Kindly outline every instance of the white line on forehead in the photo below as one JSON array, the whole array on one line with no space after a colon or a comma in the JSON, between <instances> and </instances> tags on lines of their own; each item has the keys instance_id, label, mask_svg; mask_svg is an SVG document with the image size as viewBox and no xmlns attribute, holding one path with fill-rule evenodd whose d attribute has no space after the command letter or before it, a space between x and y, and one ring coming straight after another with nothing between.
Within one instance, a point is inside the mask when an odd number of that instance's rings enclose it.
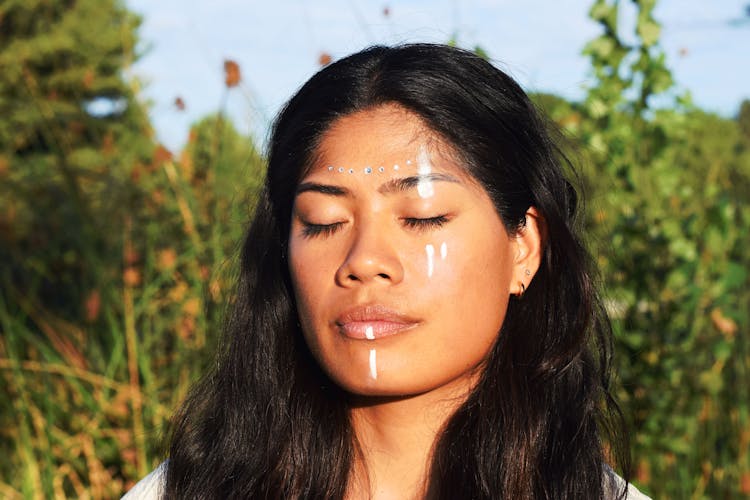
<instances>
[{"instance_id":1,"label":"white line on forehead","mask_svg":"<svg viewBox=\"0 0 750 500\"><path fill-rule=\"evenodd\" d=\"M428 149L422 144L417 159L417 163L419 179L417 188L419 196L423 198L427 198L434 195L433 181L428 177L432 170L432 166Z\"/></svg>"}]
</instances>

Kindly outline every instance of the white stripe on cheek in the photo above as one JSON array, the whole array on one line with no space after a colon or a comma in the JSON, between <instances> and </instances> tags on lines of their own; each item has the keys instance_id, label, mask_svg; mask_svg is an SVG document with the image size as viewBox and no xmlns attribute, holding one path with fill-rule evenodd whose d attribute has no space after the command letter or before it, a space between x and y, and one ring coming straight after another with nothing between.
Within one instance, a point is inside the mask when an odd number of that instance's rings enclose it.
<instances>
[{"instance_id":1,"label":"white stripe on cheek","mask_svg":"<svg viewBox=\"0 0 750 500\"><path fill-rule=\"evenodd\" d=\"M428 277L432 277L434 270L434 258L435 250L433 244L427 244L425 247L427 258L427 273Z\"/></svg>"}]
</instances>

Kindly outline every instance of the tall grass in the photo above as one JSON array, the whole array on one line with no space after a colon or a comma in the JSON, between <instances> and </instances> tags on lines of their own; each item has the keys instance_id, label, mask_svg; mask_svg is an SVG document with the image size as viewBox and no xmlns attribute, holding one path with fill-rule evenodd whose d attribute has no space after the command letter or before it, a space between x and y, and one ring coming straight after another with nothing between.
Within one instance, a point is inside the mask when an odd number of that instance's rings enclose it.
<instances>
[{"instance_id":1,"label":"tall grass","mask_svg":"<svg viewBox=\"0 0 750 500\"><path fill-rule=\"evenodd\" d=\"M82 174L76 181L84 188L69 194L65 183L27 177L29 194L19 192L12 204L11 222L36 221L35 231L3 235L9 262L0 272L0 376L4 387L0 395L0 498L116 498L162 460L161 440L164 423L207 361L221 324L222 310L231 297L235 250L251 210L263 162L248 139L242 138L218 116L205 120L195 128L184 154L177 160L162 148L155 150L150 163L136 163L123 170L126 175L104 174L94 184ZM103 183L116 204L109 210L100 198ZM95 208L83 214L71 204L82 203ZM76 214L68 219L59 214Z\"/></svg>"}]
</instances>

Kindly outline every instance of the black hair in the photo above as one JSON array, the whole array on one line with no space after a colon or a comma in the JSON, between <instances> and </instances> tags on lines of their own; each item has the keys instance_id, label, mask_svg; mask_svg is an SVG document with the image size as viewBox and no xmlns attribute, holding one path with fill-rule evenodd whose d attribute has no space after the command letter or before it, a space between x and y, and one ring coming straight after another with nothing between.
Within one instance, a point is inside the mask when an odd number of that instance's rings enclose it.
<instances>
[{"instance_id":1,"label":"black hair","mask_svg":"<svg viewBox=\"0 0 750 500\"><path fill-rule=\"evenodd\" d=\"M356 450L346 394L327 377L308 351L299 325L286 257L292 207L297 183L315 155L322 136L338 118L381 105L395 104L414 114L451 148L465 168L487 190L508 232L522 228L528 207L535 207L544 226L544 249L540 268L522 298L511 298L505 320L475 389L449 419L434 446L427 486L429 498L512 498L557 499L602 498L607 487L607 459L615 461L626 477L630 465L623 419L611 393L612 331L595 288L592 262L577 234L576 193L563 174L569 164L551 137L549 125L514 80L474 53L442 45L415 44L392 47L373 47L337 61L314 75L288 102L275 121L270 142L267 177L243 247L238 288L213 370L196 385L172 421L166 491L169 498L344 498Z\"/></svg>"}]
</instances>

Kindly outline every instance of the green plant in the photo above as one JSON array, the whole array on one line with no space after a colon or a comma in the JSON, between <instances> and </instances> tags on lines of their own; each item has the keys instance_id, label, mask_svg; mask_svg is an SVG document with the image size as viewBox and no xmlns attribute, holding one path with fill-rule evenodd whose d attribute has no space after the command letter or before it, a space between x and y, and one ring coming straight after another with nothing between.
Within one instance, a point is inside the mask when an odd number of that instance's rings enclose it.
<instances>
[{"instance_id":1,"label":"green plant","mask_svg":"<svg viewBox=\"0 0 750 500\"><path fill-rule=\"evenodd\" d=\"M206 362L215 335L221 328L221 309L231 297L232 257L250 210L263 163L252 143L221 118L208 118L196 126L184 154L178 159L154 144L145 111L136 98L135 84L122 76L135 55L137 19L116 1L4 2L0 7L0 256L0 379L6 389L0 395L0 498L115 498L161 460L160 429Z\"/></svg>"},{"instance_id":2,"label":"green plant","mask_svg":"<svg viewBox=\"0 0 750 500\"><path fill-rule=\"evenodd\" d=\"M615 323L622 362L620 397L632 417L637 462L636 481L657 497L688 498L727 498L750 493L750 464L747 452L750 442L748 355L747 333L750 325L746 242L750 240L749 190L750 158L742 149L737 123L693 110L688 98L676 94L659 43L659 24L653 19L654 0L631 1L637 13L634 32L625 38L620 17L625 2L597 0L590 14L603 28L603 34L588 44L584 52L591 58L595 82L580 109L581 119L576 131L585 145L590 165L586 176L594 195L594 210L588 224L605 282L606 298Z\"/></svg>"}]
</instances>

